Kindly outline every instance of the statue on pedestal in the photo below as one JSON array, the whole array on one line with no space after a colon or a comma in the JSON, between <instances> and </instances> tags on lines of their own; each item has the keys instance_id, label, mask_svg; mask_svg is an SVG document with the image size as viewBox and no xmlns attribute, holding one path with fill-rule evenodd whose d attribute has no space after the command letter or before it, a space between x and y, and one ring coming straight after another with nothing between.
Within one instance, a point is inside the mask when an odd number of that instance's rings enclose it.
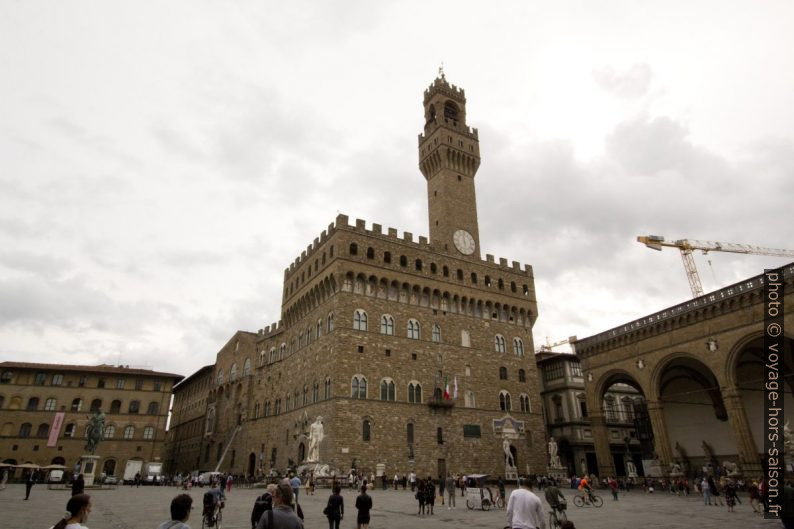
<instances>
[{"instance_id":1,"label":"statue on pedestal","mask_svg":"<svg viewBox=\"0 0 794 529\"><path fill-rule=\"evenodd\" d=\"M549 466L552 468L558 468L562 467L558 453L558 446L554 438L555 437L551 437L548 443L548 448L550 457L550 461Z\"/></svg>"},{"instance_id":2,"label":"statue on pedestal","mask_svg":"<svg viewBox=\"0 0 794 529\"><path fill-rule=\"evenodd\" d=\"M512 454L511 450L511 444L509 440L505 437L502 444L506 459L506 468L515 468L515 461Z\"/></svg>"},{"instance_id":3,"label":"statue on pedestal","mask_svg":"<svg viewBox=\"0 0 794 529\"><path fill-rule=\"evenodd\" d=\"M315 462L319 461L319 446L324 437L324 427L322 421L322 416L318 416L313 424L311 424L309 428L309 443L306 460L308 462Z\"/></svg>"},{"instance_id":4,"label":"statue on pedestal","mask_svg":"<svg viewBox=\"0 0 794 529\"><path fill-rule=\"evenodd\" d=\"M87 442L85 448L89 454L94 455L98 445L103 439L105 424L105 416L101 411L97 411L93 416L88 416L89 420L86 431Z\"/></svg>"}]
</instances>

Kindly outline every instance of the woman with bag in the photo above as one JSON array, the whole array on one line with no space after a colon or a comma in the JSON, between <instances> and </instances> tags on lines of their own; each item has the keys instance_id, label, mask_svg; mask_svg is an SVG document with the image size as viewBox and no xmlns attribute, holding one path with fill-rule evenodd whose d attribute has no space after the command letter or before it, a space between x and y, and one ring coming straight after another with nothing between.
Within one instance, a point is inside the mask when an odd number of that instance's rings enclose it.
<instances>
[{"instance_id":1,"label":"woman with bag","mask_svg":"<svg viewBox=\"0 0 794 529\"><path fill-rule=\"evenodd\" d=\"M333 494L329 497L327 505L323 512L329 520L329 529L339 529L341 520L342 520L344 513L344 504L343 499L340 493L342 488L336 483L333 488Z\"/></svg>"}]
</instances>

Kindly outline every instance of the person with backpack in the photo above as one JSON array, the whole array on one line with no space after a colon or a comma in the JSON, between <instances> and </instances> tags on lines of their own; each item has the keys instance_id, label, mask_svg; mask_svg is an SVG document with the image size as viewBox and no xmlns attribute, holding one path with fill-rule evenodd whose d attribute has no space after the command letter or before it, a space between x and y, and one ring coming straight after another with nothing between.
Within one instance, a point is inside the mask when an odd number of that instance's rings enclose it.
<instances>
[{"instance_id":1,"label":"person with backpack","mask_svg":"<svg viewBox=\"0 0 794 529\"><path fill-rule=\"evenodd\" d=\"M290 483L281 483L277 486L273 496L273 509L264 512L255 529L304 529L303 523L292 507L293 499L292 489Z\"/></svg>"},{"instance_id":2,"label":"person with backpack","mask_svg":"<svg viewBox=\"0 0 794 529\"><path fill-rule=\"evenodd\" d=\"M254 506L251 515L251 525L252 529L255 529L256 526L265 512L272 509L273 505L273 496L276 489L276 484L269 484L266 490L263 494L256 498Z\"/></svg>"},{"instance_id":3,"label":"person with backpack","mask_svg":"<svg viewBox=\"0 0 794 529\"><path fill-rule=\"evenodd\" d=\"M328 519L329 525L329 529L339 529L341 520L342 520L344 513L344 502L340 493L341 489L339 485L335 484L332 490L332 494L329 498L326 506L323 512Z\"/></svg>"}]
</instances>

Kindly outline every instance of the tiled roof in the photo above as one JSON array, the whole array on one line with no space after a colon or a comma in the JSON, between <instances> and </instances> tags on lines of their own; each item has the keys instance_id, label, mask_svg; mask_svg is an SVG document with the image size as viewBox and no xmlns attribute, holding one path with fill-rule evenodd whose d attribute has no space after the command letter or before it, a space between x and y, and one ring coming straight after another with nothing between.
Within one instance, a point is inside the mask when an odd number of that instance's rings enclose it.
<instances>
[{"instance_id":1,"label":"tiled roof","mask_svg":"<svg viewBox=\"0 0 794 529\"><path fill-rule=\"evenodd\" d=\"M181 380L185 376L178 374L161 372L157 372L152 370L109 365L105 364L92 366L61 364L54 364L34 363L5 361L7 362L0 362L0 370L13 369L25 369L47 371L78 372L99 373L107 373L131 375L142 375L160 378L171 378L177 380Z\"/></svg>"}]
</instances>

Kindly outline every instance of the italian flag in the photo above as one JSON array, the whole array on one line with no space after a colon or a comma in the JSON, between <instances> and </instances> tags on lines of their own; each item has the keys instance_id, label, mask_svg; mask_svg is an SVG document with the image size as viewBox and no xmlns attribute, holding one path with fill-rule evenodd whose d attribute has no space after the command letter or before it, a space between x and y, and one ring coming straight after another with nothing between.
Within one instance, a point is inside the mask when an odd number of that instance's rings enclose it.
<instances>
[{"instance_id":1,"label":"italian flag","mask_svg":"<svg viewBox=\"0 0 794 529\"><path fill-rule=\"evenodd\" d=\"M445 383L443 397L446 401L450 399L450 388L448 378L448 376L445 376Z\"/></svg>"}]
</instances>

